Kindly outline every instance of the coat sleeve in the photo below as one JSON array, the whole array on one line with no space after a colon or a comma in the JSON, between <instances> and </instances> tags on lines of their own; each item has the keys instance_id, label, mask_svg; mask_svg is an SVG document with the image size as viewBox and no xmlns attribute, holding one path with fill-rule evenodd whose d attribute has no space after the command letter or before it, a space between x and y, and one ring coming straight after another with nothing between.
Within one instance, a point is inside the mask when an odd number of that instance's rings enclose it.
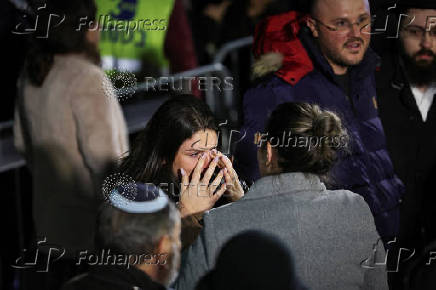
<instances>
[{"instance_id":1,"label":"coat sleeve","mask_svg":"<svg viewBox=\"0 0 436 290\"><path fill-rule=\"evenodd\" d=\"M375 244L374 249L373 256L371 257L372 261L371 266L365 270L364 279L364 285L363 289L368 290L379 290L389 289L387 282L387 275L386 268L384 264L385 263L386 253L383 244L381 240Z\"/></svg>"},{"instance_id":2,"label":"coat sleeve","mask_svg":"<svg viewBox=\"0 0 436 290\"><path fill-rule=\"evenodd\" d=\"M182 262L178 279L174 285L176 290L194 290L198 282L207 272L213 268L215 262L217 250L217 238L215 234L216 230L213 225L212 220L209 215L205 212L204 221L204 227L196 241L187 249L182 253Z\"/></svg>"},{"instance_id":3,"label":"coat sleeve","mask_svg":"<svg viewBox=\"0 0 436 290\"><path fill-rule=\"evenodd\" d=\"M382 240L379 236L374 223L374 219L369 208L363 198L360 199L362 204L360 208L364 208L366 210L361 213L362 220L366 225L362 225L362 229L367 228L365 236L368 238L368 243L372 243L372 250L369 255L367 259L363 261L361 266L365 269L364 272L364 282L363 289L368 290L379 290L389 289L387 282L387 275L386 266L387 258L385 249Z\"/></svg>"},{"instance_id":4,"label":"coat sleeve","mask_svg":"<svg viewBox=\"0 0 436 290\"><path fill-rule=\"evenodd\" d=\"M79 78L73 86L71 93L71 106L77 132L76 133L79 150L83 158L84 163L90 172L93 179L94 186L98 193L101 189L101 184L106 175L119 159L128 149L128 133L126 124L120 107L114 93L113 88L106 80L103 71L97 69L89 71Z\"/></svg>"},{"instance_id":5,"label":"coat sleeve","mask_svg":"<svg viewBox=\"0 0 436 290\"><path fill-rule=\"evenodd\" d=\"M195 214L187 216L181 219L182 228L181 233L182 250L186 249L187 248L194 243L194 242L199 235L203 227L201 223L201 222L203 218L203 213L198 213L200 214Z\"/></svg>"}]
</instances>

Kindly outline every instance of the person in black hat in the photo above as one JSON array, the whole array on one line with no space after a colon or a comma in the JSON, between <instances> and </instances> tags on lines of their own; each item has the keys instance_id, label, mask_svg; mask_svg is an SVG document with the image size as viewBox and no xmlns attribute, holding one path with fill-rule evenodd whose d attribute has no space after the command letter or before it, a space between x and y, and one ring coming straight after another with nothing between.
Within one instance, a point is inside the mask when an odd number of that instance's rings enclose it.
<instances>
[{"instance_id":1,"label":"person in black hat","mask_svg":"<svg viewBox=\"0 0 436 290\"><path fill-rule=\"evenodd\" d=\"M111 191L107 196L108 203L104 203L99 217L97 238L99 249L96 253L90 253L82 250L77 258L77 264L90 264L90 271L72 279L64 285L63 290L133 289L162 290L169 286L177 276L180 263L180 215L174 204L169 200L167 195L159 188L151 184L136 183L121 186Z\"/></svg>"},{"instance_id":2,"label":"person in black hat","mask_svg":"<svg viewBox=\"0 0 436 290\"><path fill-rule=\"evenodd\" d=\"M397 20L395 25L398 30L398 38L393 40L392 48L383 55L381 65L376 75L377 90L379 111L387 139L388 150L392 159L395 171L406 186L406 192L403 196L400 213L400 236L396 243L399 248L407 248L409 253L417 253L427 244L436 239L435 223L436 211L432 179L436 178L436 107L434 99L436 92L436 2L429 0L398 1L394 14ZM390 257L395 263L389 266L390 270L396 270L398 263L397 257ZM401 264L398 279L402 279ZM385 37L383 40L386 44L390 41Z\"/></svg>"}]
</instances>

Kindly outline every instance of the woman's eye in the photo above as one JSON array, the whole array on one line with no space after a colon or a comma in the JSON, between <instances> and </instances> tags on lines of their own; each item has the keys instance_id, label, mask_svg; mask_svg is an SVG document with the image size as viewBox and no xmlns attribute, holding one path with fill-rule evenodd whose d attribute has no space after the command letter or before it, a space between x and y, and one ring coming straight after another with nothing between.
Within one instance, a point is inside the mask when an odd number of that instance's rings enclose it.
<instances>
[{"instance_id":1,"label":"woman's eye","mask_svg":"<svg viewBox=\"0 0 436 290\"><path fill-rule=\"evenodd\" d=\"M195 157L197 157L199 154L199 152L194 153L190 154L190 156Z\"/></svg>"},{"instance_id":2,"label":"woman's eye","mask_svg":"<svg viewBox=\"0 0 436 290\"><path fill-rule=\"evenodd\" d=\"M417 35L421 32L417 29L411 29L409 30L411 34L416 35Z\"/></svg>"}]
</instances>

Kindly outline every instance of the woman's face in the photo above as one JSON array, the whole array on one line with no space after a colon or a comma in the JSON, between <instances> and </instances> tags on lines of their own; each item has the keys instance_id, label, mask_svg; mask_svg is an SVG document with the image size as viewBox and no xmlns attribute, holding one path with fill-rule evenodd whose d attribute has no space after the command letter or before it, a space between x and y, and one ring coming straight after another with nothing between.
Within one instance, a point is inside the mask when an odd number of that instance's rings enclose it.
<instances>
[{"instance_id":1,"label":"woman's face","mask_svg":"<svg viewBox=\"0 0 436 290\"><path fill-rule=\"evenodd\" d=\"M208 167L212 157L212 150L216 149L218 141L218 137L215 131L210 129L206 129L195 132L191 138L184 141L179 148L174 159L172 171L175 176L180 176L179 172L182 167L188 176L190 175L196 166L199 159L202 153L206 153L206 157L203 168L204 169Z\"/></svg>"}]
</instances>

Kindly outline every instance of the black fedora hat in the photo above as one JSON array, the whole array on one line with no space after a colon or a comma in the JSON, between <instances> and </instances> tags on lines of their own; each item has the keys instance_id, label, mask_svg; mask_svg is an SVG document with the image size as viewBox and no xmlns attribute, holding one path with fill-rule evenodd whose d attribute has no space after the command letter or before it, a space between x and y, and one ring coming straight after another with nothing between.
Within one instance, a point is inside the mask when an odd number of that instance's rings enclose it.
<instances>
[{"instance_id":1,"label":"black fedora hat","mask_svg":"<svg viewBox=\"0 0 436 290\"><path fill-rule=\"evenodd\" d=\"M436 0L387 0L377 1L373 0L372 7L373 11L377 11L377 13L386 14L394 14L398 15L405 12L409 9L436 9Z\"/></svg>"},{"instance_id":2,"label":"black fedora hat","mask_svg":"<svg viewBox=\"0 0 436 290\"><path fill-rule=\"evenodd\" d=\"M397 6L396 9L404 11L405 10L414 8L417 9L436 9L436 0L400 0L396 1Z\"/></svg>"}]
</instances>

